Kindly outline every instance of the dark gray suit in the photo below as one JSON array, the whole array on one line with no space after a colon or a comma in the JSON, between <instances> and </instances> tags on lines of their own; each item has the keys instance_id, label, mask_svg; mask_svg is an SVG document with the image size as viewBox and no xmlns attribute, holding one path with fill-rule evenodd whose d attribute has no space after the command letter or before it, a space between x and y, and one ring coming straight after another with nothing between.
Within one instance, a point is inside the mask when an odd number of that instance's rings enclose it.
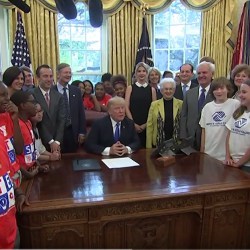
<instances>
[{"instance_id":1,"label":"dark gray suit","mask_svg":"<svg viewBox=\"0 0 250 250\"><path fill-rule=\"evenodd\" d=\"M86 134L86 126L85 113L81 94L80 89L74 86L72 86L68 84L67 86L69 91L69 106L71 121L73 136L73 138L69 136L64 136L64 140L66 140L63 146L64 152L75 152L78 146L78 135L81 134ZM58 89L56 85L51 88L58 92ZM67 135L65 133L67 129L66 127L63 135ZM70 147L67 147L67 143L68 145Z\"/></svg>"},{"instance_id":2,"label":"dark gray suit","mask_svg":"<svg viewBox=\"0 0 250 250\"><path fill-rule=\"evenodd\" d=\"M193 146L198 150L200 150L201 136L201 128L199 124L199 122L201 114L198 109L199 85L198 87L193 88L186 92L183 103L182 108L180 124L180 137L181 139L191 137L193 137L194 142ZM204 105L209 102L213 100L210 92L208 92L206 96L205 102Z\"/></svg>"},{"instance_id":3,"label":"dark gray suit","mask_svg":"<svg viewBox=\"0 0 250 250\"><path fill-rule=\"evenodd\" d=\"M182 85L180 84L181 85L177 85L176 88L175 92L174 97L178 99L183 100L183 96ZM198 86L196 83L192 83L191 81L190 89L191 89Z\"/></svg>"},{"instance_id":4,"label":"dark gray suit","mask_svg":"<svg viewBox=\"0 0 250 250\"><path fill-rule=\"evenodd\" d=\"M60 142L61 143L63 142L63 138L65 121L65 117L63 97L61 94L56 91L52 89L50 89L50 103L49 108L46 102L45 98L42 92L39 87L38 87L34 89L33 93L34 97L36 100L41 106L44 112L43 114L43 118L42 120L38 125L39 132L43 143L46 147L49 150L49 146L48 142L52 140L52 139Z\"/></svg>"},{"instance_id":5,"label":"dark gray suit","mask_svg":"<svg viewBox=\"0 0 250 250\"><path fill-rule=\"evenodd\" d=\"M111 121L110 116L105 116L105 117L95 121L86 139L85 146L86 150L92 153L101 154L104 150L107 147L111 147L115 142L113 132L112 122ZM134 151L138 150L140 147L140 141L135 129L133 121L125 117L123 121L121 123L121 127L120 138L119 140L123 145L128 146Z\"/></svg>"}]
</instances>

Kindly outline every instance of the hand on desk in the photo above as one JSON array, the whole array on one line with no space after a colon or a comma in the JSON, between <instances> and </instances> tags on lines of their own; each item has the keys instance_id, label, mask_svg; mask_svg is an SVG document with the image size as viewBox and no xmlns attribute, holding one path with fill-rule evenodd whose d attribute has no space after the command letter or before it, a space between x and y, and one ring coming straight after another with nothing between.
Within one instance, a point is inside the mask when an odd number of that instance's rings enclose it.
<instances>
[{"instance_id":1,"label":"hand on desk","mask_svg":"<svg viewBox=\"0 0 250 250\"><path fill-rule=\"evenodd\" d=\"M50 153L49 158L50 161L56 161L61 159L61 153L59 151L55 151L52 153Z\"/></svg>"},{"instance_id":2,"label":"hand on desk","mask_svg":"<svg viewBox=\"0 0 250 250\"><path fill-rule=\"evenodd\" d=\"M56 151L60 152L60 145L54 141L54 143L53 141L50 145L51 150L52 154L55 150Z\"/></svg>"},{"instance_id":3,"label":"hand on desk","mask_svg":"<svg viewBox=\"0 0 250 250\"><path fill-rule=\"evenodd\" d=\"M223 162L223 164L233 167L238 168L240 167L238 163L238 160L236 161L231 158L232 157L227 157Z\"/></svg>"},{"instance_id":4,"label":"hand on desk","mask_svg":"<svg viewBox=\"0 0 250 250\"><path fill-rule=\"evenodd\" d=\"M15 195L16 207L18 212L22 212L23 211L23 207L24 205L29 206L29 203L26 196L22 191L20 188L16 188L15 191Z\"/></svg>"},{"instance_id":5,"label":"hand on desk","mask_svg":"<svg viewBox=\"0 0 250 250\"><path fill-rule=\"evenodd\" d=\"M111 146L110 151L110 155L114 155L121 156L128 153L128 150L125 145L121 144L118 140L116 143Z\"/></svg>"}]
</instances>

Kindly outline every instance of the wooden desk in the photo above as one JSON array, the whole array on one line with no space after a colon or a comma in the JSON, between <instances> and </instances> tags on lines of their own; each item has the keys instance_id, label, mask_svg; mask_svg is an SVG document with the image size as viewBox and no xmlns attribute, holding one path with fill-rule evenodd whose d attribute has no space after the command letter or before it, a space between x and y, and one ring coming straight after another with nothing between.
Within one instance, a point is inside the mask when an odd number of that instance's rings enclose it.
<instances>
[{"instance_id":1,"label":"wooden desk","mask_svg":"<svg viewBox=\"0 0 250 250\"><path fill-rule=\"evenodd\" d=\"M19 225L22 247L31 248L165 248L250 248L250 180L249 175L241 170L225 167L217 161L206 155L197 153L188 157L179 157L174 165L166 167L157 167L150 157L150 150L143 150L130 156L141 165L138 167L109 170L100 160L102 170L90 172L72 172L72 159L77 156L65 156L61 162L52 163L50 173L37 176L34 180L24 185L29 196L30 206L25 208L23 213L19 217ZM81 156L88 158L99 158L97 156L82 153Z\"/></svg>"}]
</instances>

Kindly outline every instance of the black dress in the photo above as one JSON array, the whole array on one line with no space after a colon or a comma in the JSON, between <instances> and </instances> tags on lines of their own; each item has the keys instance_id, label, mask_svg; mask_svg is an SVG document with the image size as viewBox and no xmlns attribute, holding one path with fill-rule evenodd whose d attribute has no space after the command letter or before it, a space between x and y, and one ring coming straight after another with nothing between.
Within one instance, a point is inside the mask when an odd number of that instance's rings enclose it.
<instances>
[{"instance_id":1,"label":"black dress","mask_svg":"<svg viewBox=\"0 0 250 250\"><path fill-rule=\"evenodd\" d=\"M143 86L139 87L135 84L133 84L130 99L130 111L132 115L134 122L139 125L145 124L147 122L148 114L149 109L152 101L152 92L151 87L149 84L148 86L144 88ZM142 147L146 148L146 128L142 133L138 133L138 135L140 139Z\"/></svg>"}]
</instances>

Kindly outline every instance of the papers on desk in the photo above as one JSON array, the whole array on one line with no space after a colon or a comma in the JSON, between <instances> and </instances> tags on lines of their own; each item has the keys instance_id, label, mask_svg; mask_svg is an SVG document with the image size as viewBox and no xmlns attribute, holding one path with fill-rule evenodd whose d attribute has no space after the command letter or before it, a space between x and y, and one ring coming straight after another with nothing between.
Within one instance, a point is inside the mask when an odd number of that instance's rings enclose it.
<instances>
[{"instance_id":1,"label":"papers on desk","mask_svg":"<svg viewBox=\"0 0 250 250\"><path fill-rule=\"evenodd\" d=\"M139 164L131 159L132 158L127 157L123 157L121 158L104 159L102 159L102 160L107 167L111 169L116 168L124 168L128 167L139 166Z\"/></svg>"}]
</instances>

